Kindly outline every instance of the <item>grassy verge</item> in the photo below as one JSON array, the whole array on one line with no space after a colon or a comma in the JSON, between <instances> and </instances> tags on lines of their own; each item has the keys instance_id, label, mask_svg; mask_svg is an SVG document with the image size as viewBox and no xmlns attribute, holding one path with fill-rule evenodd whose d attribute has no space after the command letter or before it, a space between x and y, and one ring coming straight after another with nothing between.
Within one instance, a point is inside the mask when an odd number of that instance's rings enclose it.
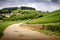
<instances>
[{"instance_id":1,"label":"grassy verge","mask_svg":"<svg viewBox=\"0 0 60 40\"><path fill-rule=\"evenodd\" d=\"M3 35L3 31L5 30L5 27L6 29L9 25L21 22L20 20L18 21L4 21L0 20L0 37L4 36Z\"/></svg>"},{"instance_id":2,"label":"grassy verge","mask_svg":"<svg viewBox=\"0 0 60 40\"><path fill-rule=\"evenodd\" d=\"M41 30L38 30L38 31L48 35L55 35L60 36L60 24L53 24L55 25L50 24L48 25L44 25Z\"/></svg>"},{"instance_id":3,"label":"grassy verge","mask_svg":"<svg viewBox=\"0 0 60 40\"><path fill-rule=\"evenodd\" d=\"M47 35L52 36L53 35L60 36L60 32L55 32L48 30L37 30L40 32Z\"/></svg>"}]
</instances>

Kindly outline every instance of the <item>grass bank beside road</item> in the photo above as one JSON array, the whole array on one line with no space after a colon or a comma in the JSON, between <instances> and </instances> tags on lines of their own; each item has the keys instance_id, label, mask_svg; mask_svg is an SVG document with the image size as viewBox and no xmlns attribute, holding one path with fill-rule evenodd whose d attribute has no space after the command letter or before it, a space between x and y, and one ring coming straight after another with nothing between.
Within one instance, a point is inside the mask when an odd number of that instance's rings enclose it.
<instances>
[{"instance_id":1,"label":"grass bank beside road","mask_svg":"<svg viewBox=\"0 0 60 40\"><path fill-rule=\"evenodd\" d=\"M55 35L60 36L60 24L51 24L47 25L43 25L42 29L38 31L44 33L48 35Z\"/></svg>"},{"instance_id":2,"label":"grass bank beside road","mask_svg":"<svg viewBox=\"0 0 60 40\"><path fill-rule=\"evenodd\" d=\"M20 20L18 21L4 21L0 20L0 37L4 36L3 35L3 32L9 25L21 22Z\"/></svg>"}]
</instances>

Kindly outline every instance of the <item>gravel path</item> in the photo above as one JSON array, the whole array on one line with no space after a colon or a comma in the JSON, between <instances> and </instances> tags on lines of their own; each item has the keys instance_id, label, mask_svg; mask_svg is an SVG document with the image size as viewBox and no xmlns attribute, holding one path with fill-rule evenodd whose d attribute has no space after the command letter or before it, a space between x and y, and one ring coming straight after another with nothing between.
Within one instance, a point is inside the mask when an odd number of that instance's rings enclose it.
<instances>
[{"instance_id":1,"label":"gravel path","mask_svg":"<svg viewBox=\"0 0 60 40\"><path fill-rule=\"evenodd\" d=\"M25 29L19 25L24 24L22 23L17 23L19 24L15 24L11 25L5 29L4 34L4 35L1 40L60 40L60 37L59 37L51 36L53 37L45 35L39 32L30 30L31 29Z\"/></svg>"}]
</instances>

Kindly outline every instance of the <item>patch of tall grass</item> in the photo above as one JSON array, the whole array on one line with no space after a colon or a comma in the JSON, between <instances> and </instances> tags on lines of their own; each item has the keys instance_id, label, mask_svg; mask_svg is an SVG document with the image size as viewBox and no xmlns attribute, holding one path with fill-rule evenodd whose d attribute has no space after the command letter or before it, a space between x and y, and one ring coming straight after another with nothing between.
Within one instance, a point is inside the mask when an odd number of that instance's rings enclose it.
<instances>
[{"instance_id":1,"label":"patch of tall grass","mask_svg":"<svg viewBox=\"0 0 60 40\"><path fill-rule=\"evenodd\" d=\"M39 31L49 35L56 35L60 36L60 24L56 24L52 25L48 24L50 25L43 25L42 29L40 30Z\"/></svg>"},{"instance_id":2,"label":"patch of tall grass","mask_svg":"<svg viewBox=\"0 0 60 40\"><path fill-rule=\"evenodd\" d=\"M60 32L60 24L55 25L57 24L53 25L49 25L43 26L43 28L41 29L48 30L55 32Z\"/></svg>"}]
</instances>

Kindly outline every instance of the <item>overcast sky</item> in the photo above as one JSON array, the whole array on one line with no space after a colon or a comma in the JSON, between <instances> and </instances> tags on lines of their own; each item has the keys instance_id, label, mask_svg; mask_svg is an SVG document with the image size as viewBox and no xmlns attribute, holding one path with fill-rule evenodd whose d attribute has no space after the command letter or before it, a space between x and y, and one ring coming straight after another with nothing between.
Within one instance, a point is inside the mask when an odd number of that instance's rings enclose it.
<instances>
[{"instance_id":1,"label":"overcast sky","mask_svg":"<svg viewBox=\"0 0 60 40\"><path fill-rule=\"evenodd\" d=\"M33 7L37 9L38 10L47 11L51 11L55 10L60 9L60 0L0 0L0 9L6 7L15 7L26 6Z\"/></svg>"}]
</instances>

